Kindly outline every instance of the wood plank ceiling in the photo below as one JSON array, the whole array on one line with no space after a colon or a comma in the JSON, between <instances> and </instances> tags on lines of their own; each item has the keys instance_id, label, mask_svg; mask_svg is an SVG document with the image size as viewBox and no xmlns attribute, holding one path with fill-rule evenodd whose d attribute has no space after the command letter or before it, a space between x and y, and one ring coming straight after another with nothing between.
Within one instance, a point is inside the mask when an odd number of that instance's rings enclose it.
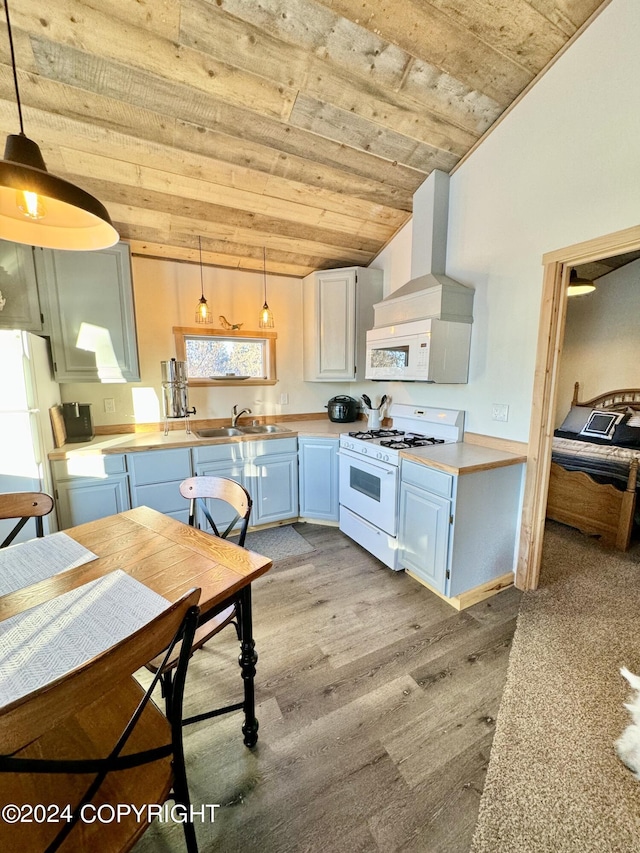
<instances>
[{"instance_id":1,"label":"wood plank ceiling","mask_svg":"<svg viewBox=\"0 0 640 853\"><path fill-rule=\"evenodd\" d=\"M200 235L204 262L233 268L262 269L265 246L268 271L299 276L316 269L368 263L411 215L412 194L434 167L449 172L602 3L598 0L52 0L11 0L10 5L26 134L41 145L49 170L91 191L107 206L118 230L138 254L197 261ZM5 134L19 131L5 24L1 38L0 127Z\"/></svg>"}]
</instances>

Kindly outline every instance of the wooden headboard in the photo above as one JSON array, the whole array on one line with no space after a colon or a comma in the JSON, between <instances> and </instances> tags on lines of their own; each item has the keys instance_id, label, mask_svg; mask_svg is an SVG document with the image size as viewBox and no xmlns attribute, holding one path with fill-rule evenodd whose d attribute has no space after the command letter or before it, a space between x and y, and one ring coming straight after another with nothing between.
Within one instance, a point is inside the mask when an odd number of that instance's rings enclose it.
<instances>
[{"instance_id":1,"label":"wooden headboard","mask_svg":"<svg viewBox=\"0 0 640 853\"><path fill-rule=\"evenodd\" d=\"M614 411L625 411L627 407L637 408L640 409L640 389L623 389L611 391L586 401L579 401L579 381L574 384L574 391L572 403L573 406L582 406L594 408L606 409Z\"/></svg>"}]
</instances>

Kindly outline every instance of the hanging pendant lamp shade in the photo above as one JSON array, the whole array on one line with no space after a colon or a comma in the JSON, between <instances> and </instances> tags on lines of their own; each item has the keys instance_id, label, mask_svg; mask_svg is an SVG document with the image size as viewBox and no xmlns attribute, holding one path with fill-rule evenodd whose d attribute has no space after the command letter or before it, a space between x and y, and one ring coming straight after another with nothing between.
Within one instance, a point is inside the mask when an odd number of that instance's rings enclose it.
<instances>
[{"instance_id":1,"label":"hanging pendant lamp shade","mask_svg":"<svg viewBox=\"0 0 640 853\"><path fill-rule=\"evenodd\" d=\"M264 293L264 303L260 313L259 322L259 328L264 329L269 329L274 327L274 319L273 314L269 307L267 302L266 281L266 248L263 248L263 271Z\"/></svg>"},{"instance_id":2,"label":"hanging pendant lamp shade","mask_svg":"<svg viewBox=\"0 0 640 853\"><path fill-rule=\"evenodd\" d=\"M594 283L590 280L579 278L575 269L572 269L570 275L570 279L567 291L567 296L572 297L587 294L594 291L596 288Z\"/></svg>"},{"instance_id":3,"label":"hanging pendant lamp shade","mask_svg":"<svg viewBox=\"0 0 640 853\"><path fill-rule=\"evenodd\" d=\"M0 163L0 238L15 242L46 248L83 251L106 248L118 242L119 236L111 221L106 208L93 196L75 185L48 172L38 145L24 134L22 111L19 92L12 34L7 0L4 0L20 129L20 134L12 134L7 137L4 158Z\"/></svg>"},{"instance_id":4,"label":"hanging pendant lamp shade","mask_svg":"<svg viewBox=\"0 0 640 853\"><path fill-rule=\"evenodd\" d=\"M195 316L195 322L201 324L208 324L212 323L212 317L206 298L204 297L203 284L203 270L201 244L201 239L199 236L200 277L201 281L201 297L196 307Z\"/></svg>"}]
</instances>

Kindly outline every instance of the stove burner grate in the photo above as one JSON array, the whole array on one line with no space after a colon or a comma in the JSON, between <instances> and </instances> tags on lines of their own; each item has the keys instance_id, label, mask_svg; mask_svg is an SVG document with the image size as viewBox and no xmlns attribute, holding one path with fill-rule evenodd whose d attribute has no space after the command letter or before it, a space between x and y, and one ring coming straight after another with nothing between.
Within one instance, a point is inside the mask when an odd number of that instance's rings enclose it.
<instances>
[{"instance_id":1,"label":"stove burner grate","mask_svg":"<svg viewBox=\"0 0 640 853\"><path fill-rule=\"evenodd\" d=\"M428 446L437 444L444 443L444 439L440 439L423 435L407 433L398 439L381 440L379 445L393 449L406 449L416 447Z\"/></svg>"},{"instance_id":2,"label":"stove burner grate","mask_svg":"<svg viewBox=\"0 0 640 853\"><path fill-rule=\"evenodd\" d=\"M349 432L350 437L360 440L372 440L385 437L401 436L405 434L402 430L387 429L373 429L369 430L365 430L361 431Z\"/></svg>"}]
</instances>

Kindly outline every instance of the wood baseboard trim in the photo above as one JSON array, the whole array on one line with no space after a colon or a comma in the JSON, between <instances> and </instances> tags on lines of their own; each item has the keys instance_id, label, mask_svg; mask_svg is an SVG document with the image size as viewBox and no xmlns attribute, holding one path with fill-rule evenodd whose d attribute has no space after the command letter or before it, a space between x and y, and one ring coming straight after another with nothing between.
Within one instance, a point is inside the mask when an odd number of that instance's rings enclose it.
<instances>
[{"instance_id":1,"label":"wood baseboard trim","mask_svg":"<svg viewBox=\"0 0 640 853\"><path fill-rule=\"evenodd\" d=\"M503 590L513 585L514 581L514 573L510 572L471 589L457 596L447 597L438 591L412 571L405 569L405 573L424 586L437 596L459 611L466 609L471 606L494 595Z\"/></svg>"}]
</instances>

